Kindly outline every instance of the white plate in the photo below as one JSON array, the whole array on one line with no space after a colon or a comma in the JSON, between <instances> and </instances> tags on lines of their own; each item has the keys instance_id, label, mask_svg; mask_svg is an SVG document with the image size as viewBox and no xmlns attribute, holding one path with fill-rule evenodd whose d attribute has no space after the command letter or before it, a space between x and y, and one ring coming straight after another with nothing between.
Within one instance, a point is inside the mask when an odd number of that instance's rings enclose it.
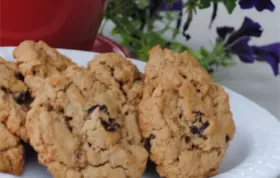
<instances>
[{"instance_id":1,"label":"white plate","mask_svg":"<svg viewBox=\"0 0 280 178\"><path fill-rule=\"evenodd\" d=\"M237 128L236 134L234 139L231 143L228 151L223 162L221 163L220 172L215 178L276 178L280 177L280 122L267 111L251 101L229 89L226 89L230 96L230 100L231 108ZM35 157L28 157L24 173L20 178L52 178L46 169L38 164ZM95 53L72 50L58 50L62 53L69 57L77 63L84 66L95 56ZM12 53L13 47L7 47L5 48L0 48L0 55L7 60L13 60ZM159 178L153 169L150 169L144 174L143 178ZM143 73L145 64L145 63L136 60L132 60ZM8 175L0 173L0 178L17 178L14 176Z\"/></svg>"}]
</instances>

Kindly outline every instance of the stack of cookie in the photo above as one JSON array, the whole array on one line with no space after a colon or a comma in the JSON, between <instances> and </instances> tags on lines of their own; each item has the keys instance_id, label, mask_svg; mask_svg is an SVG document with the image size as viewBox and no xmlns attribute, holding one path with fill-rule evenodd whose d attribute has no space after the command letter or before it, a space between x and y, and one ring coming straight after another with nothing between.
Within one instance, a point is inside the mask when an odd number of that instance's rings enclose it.
<instances>
[{"instance_id":1,"label":"stack of cookie","mask_svg":"<svg viewBox=\"0 0 280 178\"><path fill-rule=\"evenodd\" d=\"M0 171L17 175L22 174L24 158L23 142L30 144L38 154L38 159L41 164L47 167L54 178L140 178L145 170L148 157L157 165L157 171L161 177L172 178L203 178L217 174L219 165L224 156L230 140L234 137L235 127L229 107L229 98L222 87L212 82L208 74L197 62L186 53L178 54L169 50L155 47L149 53L150 58L144 75L140 73L135 65L120 55L113 53L97 55L85 68L79 66L43 42L24 41L14 51L15 63L0 60L0 92L1 96L0 105Z\"/></svg>"}]
</instances>

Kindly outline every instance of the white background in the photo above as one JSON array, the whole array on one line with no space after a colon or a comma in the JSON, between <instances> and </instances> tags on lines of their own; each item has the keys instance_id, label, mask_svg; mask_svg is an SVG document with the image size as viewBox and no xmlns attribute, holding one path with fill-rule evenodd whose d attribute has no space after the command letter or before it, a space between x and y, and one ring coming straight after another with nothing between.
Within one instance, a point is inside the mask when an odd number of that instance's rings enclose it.
<instances>
[{"instance_id":1,"label":"white background","mask_svg":"<svg viewBox=\"0 0 280 178\"><path fill-rule=\"evenodd\" d=\"M254 9L246 10L242 10L237 6L232 15L229 15L223 5L220 4L217 18L210 30L208 28L212 11L212 8L201 10L194 16L193 21L190 27L189 32L193 38L188 42L188 46L197 49L201 46L205 46L207 49L211 48L217 35L216 34L216 26L221 26L225 25L232 26L239 28L243 21L245 16L247 16L260 23L264 30L263 34L261 38L254 38L250 43L255 44L262 45L274 42L280 42L280 0L272 0L276 7L275 11L271 12L267 10L260 12ZM220 79L222 84L242 94L268 110L280 120L280 76L275 78L269 65L265 63L243 64L236 59L237 63L235 66L225 69L218 69L216 73L216 78ZM104 34L118 41L121 39L117 36L113 36L109 33L113 26L111 23L107 23ZM181 36L177 38L178 41L185 42L184 37ZM170 33L165 36L168 38Z\"/></svg>"}]
</instances>

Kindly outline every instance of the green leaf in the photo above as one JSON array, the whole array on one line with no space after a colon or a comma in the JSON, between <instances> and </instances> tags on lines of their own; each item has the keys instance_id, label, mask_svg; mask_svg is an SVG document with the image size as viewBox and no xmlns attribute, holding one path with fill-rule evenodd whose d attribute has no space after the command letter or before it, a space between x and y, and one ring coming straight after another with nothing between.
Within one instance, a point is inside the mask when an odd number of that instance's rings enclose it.
<instances>
[{"instance_id":1,"label":"green leaf","mask_svg":"<svg viewBox=\"0 0 280 178\"><path fill-rule=\"evenodd\" d=\"M206 57L209 56L209 52L203 47L200 48L200 53L202 57Z\"/></svg>"},{"instance_id":2,"label":"green leaf","mask_svg":"<svg viewBox=\"0 0 280 178\"><path fill-rule=\"evenodd\" d=\"M148 48L152 48L154 46L158 44L162 45L166 43L166 40L162 38L160 34L154 32L150 32L150 34L149 32L146 38L146 40Z\"/></svg>"},{"instance_id":3,"label":"green leaf","mask_svg":"<svg viewBox=\"0 0 280 178\"><path fill-rule=\"evenodd\" d=\"M116 27L114 27L111 32L112 35L118 34L119 32L118 28Z\"/></svg>"},{"instance_id":4,"label":"green leaf","mask_svg":"<svg viewBox=\"0 0 280 178\"><path fill-rule=\"evenodd\" d=\"M180 43L176 42L172 43L171 44L169 47L171 49L179 53L180 53L188 49L186 46Z\"/></svg>"},{"instance_id":5,"label":"green leaf","mask_svg":"<svg viewBox=\"0 0 280 178\"><path fill-rule=\"evenodd\" d=\"M209 0L200 0L199 4L199 8L202 9L210 7L211 3L211 1Z\"/></svg>"},{"instance_id":6,"label":"green leaf","mask_svg":"<svg viewBox=\"0 0 280 178\"><path fill-rule=\"evenodd\" d=\"M236 0L224 0L224 4L227 9L228 13L231 14L232 13L236 6Z\"/></svg>"},{"instance_id":7,"label":"green leaf","mask_svg":"<svg viewBox=\"0 0 280 178\"><path fill-rule=\"evenodd\" d=\"M137 4L140 9L144 9L149 6L149 1L145 0L141 0L139 1L135 1L139 3Z\"/></svg>"}]
</instances>

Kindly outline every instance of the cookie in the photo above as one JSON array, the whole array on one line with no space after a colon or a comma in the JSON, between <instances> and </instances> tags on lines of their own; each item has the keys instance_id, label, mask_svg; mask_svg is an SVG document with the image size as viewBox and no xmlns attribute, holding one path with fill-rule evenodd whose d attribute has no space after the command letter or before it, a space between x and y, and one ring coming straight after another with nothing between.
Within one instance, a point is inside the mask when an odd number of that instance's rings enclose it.
<instances>
[{"instance_id":1,"label":"cookie","mask_svg":"<svg viewBox=\"0 0 280 178\"><path fill-rule=\"evenodd\" d=\"M16 67L14 63L5 61L1 57L0 59L0 123L0 172L4 172L9 173L16 175L20 175L23 170L24 158L24 152L23 147L20 140L28 141L28 136L26 131L25 124L26 113L28 109L28 105L32 102L32 99L25 84L22 82L23 78L21 74L16 72Z\"/></svg>"},{"instance_id":2,"label":"cookie","mask_svg":"<svg viewBox=\"0 0 280 178\"><path fill-rule=\"evenodd\" d=\"M52 48L42 41L37 42L31 41L24 41L13 51L13 55L16 60L16 64L18 69L25 78L24 82L29 86L32 85L30 92L33 96L36 89L40 88L42 79L49 77L53 75L59 74L65 70L68 66L73 65L77 65L67 57L59 53L56 49Z\"/></svg>"},{"instance_id":3,"label":"cookie","mask_svg":"<svg viewBox=\"0 0 280 178\"><path fill-rule=\"evenodd\" d=\"M158 45L149 51L149 60L145 70L145 85L143 98L139 106L139 119L142 135L146 140L146 147L150 154L150 158L157 166L157 170L161 177L172 178L205 178L217 174L219 166L234 135L235 131L235 126L230 109L228 94L224 91L223 87L213 82L208 74L199 64L197 60L193 58L186 52L179 54L167 49L161 49Z\"/></svg>"},{"instance_id":4,"label":"cookie","mask_svg":"<svg viewBox=\"0 0 280 178\"><path fill-rule=\"evenodd\" d=\"M95 56L95 58L88 63L88 69L97 77L104 82L104 84L111 87L115 87L119 88L126 97L130 105L137 106L142 98L144 84L143 81L144 77L142 73L138 71L137 67L133 63L122 56L116 53L106 53L104 54L99 54Z\"/></svg>"},{"instance_id":5,"label":"cookie","mask_svg":"<svg viewBox=\"0 0 280 178\"><path fill-rule=\"evenodd\" d=\"M24 150L23 146L20 143L19 137L16 136L10 132L2 122L0 122L0 143L1 141L0 148L0 172L2 172L17 175L21 175L23 171L24 161Z\"/></svg>"},{"instance_id":6,"label":"cookie","mask_svg":"<svg viewBox=\"0 0 280 178\"><path fill-rule=\"evenodd\" d=\"M130 128L132 124L134 129L130 129L128 128L126 129L132 131L127 135L130 140L135 140L136 144L140 142L142 138L140 132L138 128L138 106L142 98L144 85L143 78L144 80L143 74L139 72L137 68L133 63L122 56L116 53L106 53L102 54L96 55L96 57L88 63L88 68L102 83L110 88L114 89L115 88L121 91L122 95L125 99L125 105L122 106L128 109L123 109L123 113L126 121L125 126Z\"/></svg>"},{"instance_id":7,"label":"cookie","mask_svg":"<svg viewBox=\"0 0 280 178\"><path fill-rule=\"evenodd\" d=\"M34 75L39 76L46 77L58 74L63 71L70 65L74 65L74 63L67 57L58 52L56 49L52 48L42 41L37 42L31 41L24 41L13 51L13 55L16 60L17 65L19 69L24 76Z\"/></svg>"},{"instance_id":8,"label":"cookie","mask_svg":"<svg viewBox=\"0 0 280 178\"><path fill-rule=\"evenodd\" d=\"M105 178L109 177L128 178L140 178L144 171L146 164L148 154L142 144L142 139L135 117L136 109L128 103L135 103L134 99L128 102L127 97L119 86L115 85L110 85L106 82L111 80L112 76L103 78L84 68L71 64L67 64L66 69L61 70L54 74L28 73L22 72L25 76L25 80L32 77L39 78L41 82L39 88L31 79L27 84L33 92L34 100L28 113L26 125L32 146L38 154L38 158L40 163L46 166L54 178ZM21 71L26 69L19 68ZM24 61L21 65L25 65Z\"/></svg>"}]
</instances>

